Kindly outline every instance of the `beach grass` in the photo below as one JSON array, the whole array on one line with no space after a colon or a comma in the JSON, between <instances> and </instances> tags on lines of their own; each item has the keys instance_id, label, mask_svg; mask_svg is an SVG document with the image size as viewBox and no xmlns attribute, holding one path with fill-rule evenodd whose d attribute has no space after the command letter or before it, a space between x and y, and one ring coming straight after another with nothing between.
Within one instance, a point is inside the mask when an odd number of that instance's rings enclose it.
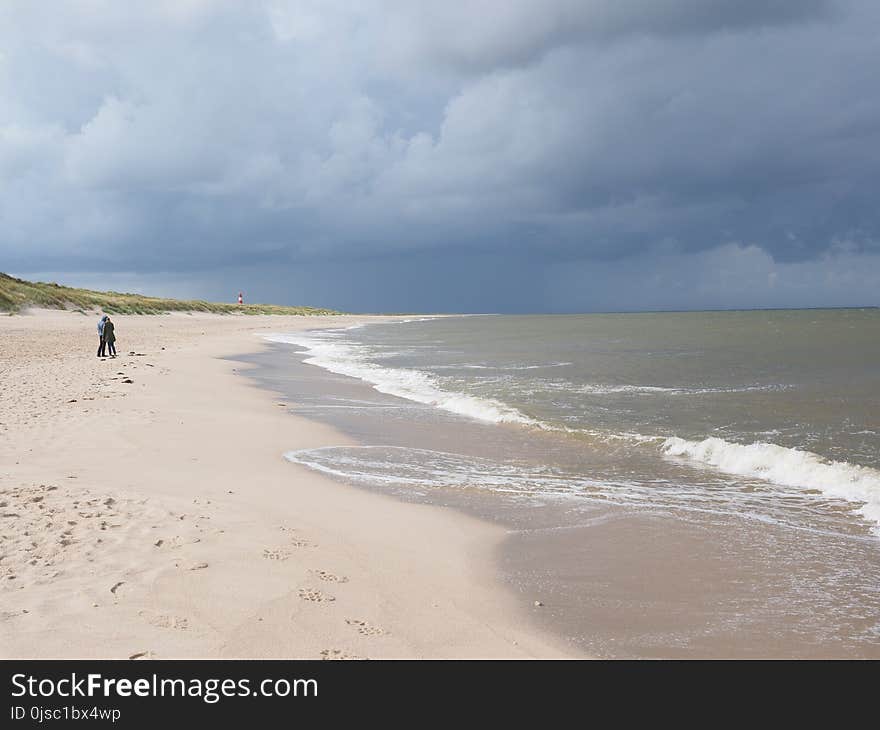
<instances>
[{"instance_id":1,"label":"beach grass","mask_svg":"<svg viewBox=\"0 0 880 730\"><path fill-rule=\"evenodd\" d=\"M247 304L219 303L200 300L182 300L108 291L104 292L64 286L54 283L32 282L16 278L0 272L0 311L12 314L31 307L53 309L61 309L86 312L98 310L114 314L161 314L171 312L209 312L223 314L281 315L319 315L340 314L334 310L304 306L286 306L267 304Z\"/></svg>"}]
</instances>

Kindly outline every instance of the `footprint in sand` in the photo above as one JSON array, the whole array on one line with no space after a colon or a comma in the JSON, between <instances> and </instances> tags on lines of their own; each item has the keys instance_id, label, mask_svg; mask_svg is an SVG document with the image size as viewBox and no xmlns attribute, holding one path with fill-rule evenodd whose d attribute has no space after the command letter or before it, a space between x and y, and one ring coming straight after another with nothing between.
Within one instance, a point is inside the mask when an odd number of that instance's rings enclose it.
<instances>
[{"instance_id":1,"label":"footprint in sand","mask_svg":"<svg viewBox=\"0 0 880 730\"><path fill-rule=\"evenodd\" d=\"M317 545L305 539L296 537L292 534L290 534L290 540L289 544L293 547L300 548L317 547ZM286 533L295 533L297 530L294 528L283 526L279 526L279 530Z\"/></svg>"},{"instance_id":2,"label":"footprint in sand","mask_svg":"<svg viewBox=\"0 0 880 730\"><path fill-rule=\"evenodd\" d=\"M347 653L343 650L337 649L325 649L320 652L321 660L364 660L368 658Z\"/></svg>"},{"instance_id":3,"label":"footprint in sand","mask_svg":"<svg viewBox=\"0 0 880 730\"><path fill-rule=\"evenodd\" d=\"M335 601L335 597L315 589L307 588L298 590L298 595L303 600L311 602L323 603Z\"/></svg>"},{"instance_id":4,"label":"footprint in sand","mask_svg":"<svg viewBox=\"0 0 880 730\"><path fill-rule=\"evenodd\" d=\"M169 614L155 614L145 611L140 611L139 615L152 625L159 628L168 629L185 630L189 628L187 618L176 616Z\"/></svg>"},{"instance_id":5,"label":"footprint in sand","mask_svg":"<svg viewBox=\"0 0 880 730\"><path fill-rule=\"evenodd\" d=\"M346 619L346 623L357 630L359 634L366 636L374 636L385 635L387 632L379 627L358 619Z\"/></svg>"},{"instance_id":6,"label":"footprint in sand","mask_svg":"<svg viewBox=\"0 0 880 730\"><path fill-rule=\"evenodd\" d=\"M347 576L340 576L321 570L309 570L310 573L322 581L341 584L349 582Z\"/></svg>"},{"instance_id":7,"label":"footprint in sand","mask_svg":"<svg viewBox=\"0 0 880 730\"><path fill-rule=\"evenodd\" d=\"M274 549L263 549L263 557L269 560L284 561L290 557L290 553L280 548Z\"/></svg>"}]
</instances>

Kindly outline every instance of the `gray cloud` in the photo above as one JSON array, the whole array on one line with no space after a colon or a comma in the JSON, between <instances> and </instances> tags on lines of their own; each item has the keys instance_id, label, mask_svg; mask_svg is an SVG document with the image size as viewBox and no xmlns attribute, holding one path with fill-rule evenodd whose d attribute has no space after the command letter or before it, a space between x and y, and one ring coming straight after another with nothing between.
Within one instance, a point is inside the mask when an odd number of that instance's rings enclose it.
<instances>
[{"instance_id":1,"label":"gray cloud","mask_svg":"<svg viewBox=\"0 0 880 730\"><path fill-rule=\"evenodd\" d=\"M880 97L874 89L880 51L875 38L880 12L869 0L742 2L696 0L396 3L282 2L233 3L220 0L172 0L140 5L92 0L78 3L5 3L0 12L0 268L20 273L126 272L126 280L160 281L162 271L210 296L220 296L238 277L253 277L256 291L284 300L285 285L310 270L323 304L372 309L460 308L464 300L481 309L614 307L629 294L625 272L675 264L692 273L678 306L707 304L699 272L717 265L713 251L752 251L730 296L746 306L761 299L747 277L765 277L768 265L836 267L863 258L873 269L880 233L877 199L880 164ZM576 280L552 273L571 264L590 282L591 271L617 272L618 286L597 299L584 299ZM802 304L800 292L778 286L763 298ZM870 275L851 281L849 296L873 297ZM815 285L833 299L841 293L820 277ZM554 285L524 287L538 271ZM348 265L374 279L339 274ZM492 280L502 263L505 282Z\"/></svg>"}]
</instances>

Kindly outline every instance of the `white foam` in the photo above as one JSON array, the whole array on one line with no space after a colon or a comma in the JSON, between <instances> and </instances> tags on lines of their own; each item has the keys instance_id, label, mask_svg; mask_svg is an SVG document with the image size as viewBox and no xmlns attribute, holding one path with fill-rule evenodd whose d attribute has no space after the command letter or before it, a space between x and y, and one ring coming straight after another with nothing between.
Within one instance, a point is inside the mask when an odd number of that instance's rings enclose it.
<instances>
[{"instance_id":1,"label":"white foam","mask_svg":"<svg viewBox=\"0 0 880 730\"><path fill-rule=\"evenodd\" d=\"M645 501L644 490L635 482L593 480L578 474L568 473L538 466L531 467L467 455L408 447L362 445L351 447L323 447L290 451L284 455L287 460L331 476L367 485L430 488L476 488L501 493L548 497L572 497L611 500Z\"/></svg>"},{"instance_id":2,"label":"white foam","mask_svg":"<svg viewBox=\"0 0 880 730\"><path fill-rule=\"evenodd\" d=\"M675 395L700 395L788 389L787 385L751 385L736 387L709 387L695 388L652 385L586 383L574 383L563 380L536 380L535 385L544 389L594 395L631 395L652 394Z\"/></svg>"},{"instance_id":3,"label":"white foam","mask_svg":"<svg viewBox=\"0 0 880 730\"><path fill-rule=\"evenodd\" d=\"M324 339L319 333L310 335L300 334L274 334L262 335L269 341L291 344L306 348L308 356L304 361L334 373L356 378L371 384L377 391L439 408L446 411L493 423L515 423L542 427L541 423L498 401L450 391L443 390L430 374L413 369L385 367L371 361L368 353L363 346Z\"/></svg>"},{"instance_id":4,"label":"white foam","mask_svg":"<svg viewBox=\"0 0 880 730\"><path fill-rule=\"evenodd\" d=\"M573 385L567 389L575 392L587 394L631 394L654 393L679 393L681 389L672 388L660 386L640 385L613 385L591 384L585 384L581 385Z\"/></svg>"},{"instance_id":5,"label":"white foam","mask_svg":"<svg viewBox=\"0 0 880 730\"><path fill-rule=\"evenodd\" d=\"M471 369L482 370L505 371L521 371L563 367L572 365L572 362L552 362L552 363L525 365L492 365L468 363L444 365L435 365L432 369L439 370L452 370Z\"/></svg>"},{"instance_id":6,"label":"white foam","mask_svg":"<svg viewBox=\"0 0 880 730\"><path fill-rule=\"evenodd\" d=\"M672 437L663 441L662 450L666 455L686 458L709 465L729 474L757 478L780 485L817 490L827 496L860 504L858 512L866 519L880 525L880 471L846 462L828 460L814 453L762 442L745 445L732 443L716 437L695 441ZM880 535L880 529L875 528L875 532Z\"/></svg>"},{"instance_id":7,"label":"white foam","mask_svg":"<svg viewBox=\"0 0 880 730\"><path fill-rule=\"evenodd\" d=\"M400 489L423 494L437 488L458 490L471 489L499 493L511 497L544 500L571 500L620 505L649 510L652 514L684 512L730 516L824 534L841 535L835 522L817 522L813 495L801 494L780 502L777 488L767 485L764 489L742 486L729 489L704 489L699 485L686 485L677 480L658 479L642 480L611 475L586 475L545 466L483 458L475 456L415 448L381 445L332 446L290 451L284 454L287 460L335 478L372 487Z\"/></svg>"}]
</instances>

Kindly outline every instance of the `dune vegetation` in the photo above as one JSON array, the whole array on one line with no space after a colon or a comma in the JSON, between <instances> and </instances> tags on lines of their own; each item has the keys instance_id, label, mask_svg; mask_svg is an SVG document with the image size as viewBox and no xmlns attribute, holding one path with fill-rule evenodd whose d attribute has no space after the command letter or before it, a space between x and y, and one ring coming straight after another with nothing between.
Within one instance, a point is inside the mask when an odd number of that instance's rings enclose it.
<instances>
[{"instance_id":1,"label":"dune vegetation","mask_svg":"<svg viewBox=\"0 0 880 730\"><path fill-rule=\"evenodd\" d=\"M200 300L183 300L145 296L140 294L122 293L110 291L102 292L64 286L54 283L32 282L16 278L0 272L0 311L12 314L28 308L49 308L86 312L98 310L115 314L159 314L176 311L183 312L210 312L222 314L283 315L314 315L339 314L333 310L303 306L284 306L268 304L255 304L219 303Z\"/></svg>"}]
</instances>

